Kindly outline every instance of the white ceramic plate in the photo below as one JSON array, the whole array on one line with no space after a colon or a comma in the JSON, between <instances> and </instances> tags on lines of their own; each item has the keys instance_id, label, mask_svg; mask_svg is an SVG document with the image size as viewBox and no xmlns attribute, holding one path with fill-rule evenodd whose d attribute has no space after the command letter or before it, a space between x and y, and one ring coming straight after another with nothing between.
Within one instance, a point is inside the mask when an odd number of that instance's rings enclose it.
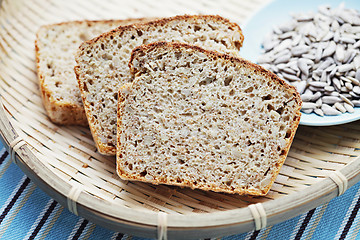
<instances>
[{"instance_id":1,"label":"white ceramic plate","mask_svg":"<svg viewBox=\"0 0 360 240\"><path fill-rule=\"evenodd\" d=\"M353 8L360 11L360 0L354 0L343 1L335 0L322 1L306 0L298 1L280 0L275 0L270 3L253 15L242 27L245 39L243 47L241 50L241 56L255 63L261 52L261 44L266 34L270 33L273 27L278 25L291 19L291 13L317 11L318 5L328 5L332 7L337 7L339 4L344 3L346 8ZM326 116L322 117L315 114L316 113L308 114L303 113L299 124L313 126L326 126L342 124L354 121L360 119L360 108L356 106L354 114L347 113L337 116Z\"/></svg>"}]
</instances>

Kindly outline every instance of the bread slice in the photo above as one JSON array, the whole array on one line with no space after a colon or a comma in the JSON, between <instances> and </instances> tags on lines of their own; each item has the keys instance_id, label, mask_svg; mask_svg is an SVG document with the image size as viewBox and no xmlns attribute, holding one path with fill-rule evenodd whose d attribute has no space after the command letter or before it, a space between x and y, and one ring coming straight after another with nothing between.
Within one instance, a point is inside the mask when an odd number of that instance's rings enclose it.
<instances>
[{"instance_id":1,"label":"bread slice","mask_svg":"<svg viewBox=\"0 0 360 240\"><path fill-rule=\"evenodd\" d=\"M144 181L155 184L167 184L230 193L257 195L264 195L269 191L285 160L300 120L301 99L295 88L287 84L272 73L257 65L242 59L204 50L198 47L177 43L158 42L136 48L132 54L129 66L134 77L134 81L122 87L119 92L117 150L117 173L123 179Z\"/></svg>"},{"instance_id":2,"label":"bread slice","mask_svg":"<svg viewBox=\"0 0 360 240\"><path fill-rule=\"evenodd\" d=\"M74 71L74 67L76 64L74 57L77 50L81 43L119 26L141 21L145 21L147 19L131 19L127 20L91 21L74 21L42 26L37 33L35 45L37 64L37 69L44 106L51 121L58 124L69 124L88 125L79 90Z\"/></svg>"},{"instance_id":3,"label":"bread slice","mask_svg":"<svg viewBox=\"0 0 360 240\"><path fill-rule=\"evenodd\" d=\"M76 58L78 64L75 68L76 73L91 131L100 153L111 155L115 155L116 151L116 124L117 94L119 87L132 80L128 66L131 52L136 46L157 41L173 41L190 43L198 45L208 49L213 49L221 52L237 55L243 41L243 36L239 26L219 16L189 16L188 15L161 19L147 23L120 27L89 41L82 44Z\"/></svg>"}]
</instances>

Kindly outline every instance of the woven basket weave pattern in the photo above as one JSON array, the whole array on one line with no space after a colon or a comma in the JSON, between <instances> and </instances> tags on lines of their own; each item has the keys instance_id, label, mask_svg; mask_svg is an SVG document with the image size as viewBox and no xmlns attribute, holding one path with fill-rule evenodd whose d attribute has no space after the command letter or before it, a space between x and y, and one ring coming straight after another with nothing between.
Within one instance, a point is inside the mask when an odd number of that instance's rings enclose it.
<instances>
[{"instance_id":1,"label":"woven basket weave pattern","mask_svg":"<svg viewBox=\"0 0 360 240\"><path fill-rule=\"evenodd\" d=\"M108 0L104 1L88 0L71 1L21 0L3 0L0 12L0 92L7 117L16 131L25 141L33 154L46 168L38 171L49 171L56 174L63 181L73 187L79 188L91 198L101 199L106 204L123 207L145 213L162 211L170 215L184 215L198 213L216 213L243 208L253 203L272 201L306 189L311 186L320 182L333 171L340 170L359 156L360 136L360 124L357 122L341 126L315 128L311 127L299 127L294 141L285 163L275 183L267 196L256 198L166 186L158 186L137 182L121 181L115 171L115 158L103 156L97 153L89 130L85 127L71 126L58 126L50 122L46 115L41 99L36 72L34 49L35 34L40 25L72 20L93 19L119 19L139 17L170 16L181 14L219 14L240 24L265 2L259 1L238 1L234 0L218 1L187 1L183 0L167 1L148 1L144 0L122 1Z\"/></svg>"}]
</instances>

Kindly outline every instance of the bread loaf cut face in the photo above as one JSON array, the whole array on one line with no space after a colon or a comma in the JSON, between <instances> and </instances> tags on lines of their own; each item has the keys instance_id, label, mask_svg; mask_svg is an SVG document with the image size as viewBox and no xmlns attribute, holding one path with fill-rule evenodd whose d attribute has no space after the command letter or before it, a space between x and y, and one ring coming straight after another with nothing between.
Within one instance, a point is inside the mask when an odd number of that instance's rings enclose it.
<instances>
[{"instance_id":1,"label":"bread loaf cut face","mask_svg":"<svg viewBox=\"0 0 360 240\"><path fill-rule=\"evenodd\" d=\"M133 51L130 63L131 71L134 77L133 83L124 86L119 90L117 152L117 173L123 179L142 181L157 184L167 184L230 193L257 195L265 195L270 189L284 162L298 126L300 117L301 99L294 87L288 85L274 74L257 65L242 59L204 50L198 47L184 44L161 42L138 47Z\"/></svg>"},{"instance_id":2,"label":"bread loaf cut face","mask_svg":"<svg viewBox=\"0 0 360 240\"><path fill-rule=\"evenodd\" d=\"M42 26L38 31L35 43L35 47L37 63L37 70L44 106L51 121L58 124L71 125L69 124L88 125L79 90L78 85L74 71L75 61L75 55L81 43L119 26L141 21L145 21L145 19L131 19L127 20L91 21L74 21Z\"/></svg>"},{"instance_id":3,"label":"bread loaf cut face","mask_svg":"<svg viewBox=\"0 0 360 240\"><path fill-rule=\"evenodd\" d=\"M219 16L206 16L202 15L190 16L187 15L161 19L147 23L120 27L89 41L82 44L76 58L77 64L75 70L79 84L90 127L99 152L108 155L115 155L116 151L116 125L117 93L119 88L126 83L132 81L128 65L131 52L134 48L143 44L159 41L172 41L189 43L204 47L206 49L212 49L224 53L237 55L243 41L243 36L241 30L238 25L227 20Z\"/></svg>"}]
</instances>

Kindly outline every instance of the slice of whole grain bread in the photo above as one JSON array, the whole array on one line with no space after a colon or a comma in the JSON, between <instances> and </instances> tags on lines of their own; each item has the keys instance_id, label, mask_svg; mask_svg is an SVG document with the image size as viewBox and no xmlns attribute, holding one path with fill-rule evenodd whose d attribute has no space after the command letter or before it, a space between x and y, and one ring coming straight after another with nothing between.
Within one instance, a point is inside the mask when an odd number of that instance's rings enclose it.
<instances>
[{"instance_id":1,"label":"slice of whole grain bread","mask_svg":"<svg viewBox=\"0 0 360 240\"><path fill-rule=\"evenodd\" d=\"M133 51L129 65L135 81L124 86L119 90L117 150L117 172L122 179L137 180L158 184L168 184L221 192L256 195L265 195L273 184L285 160L300 120L301 99L295 88L289 85L272 73L257 65L239 58L213 52L191 45L176 43L159 42L138 47Z\"/></svg>"},{"instance_id":2,"label":"slice of whole grain bread","mask_svg":"<svg viewBox=\"0 0 360 240\"><path fill-rule=\"evenodd\" d=\"M186 15L160 19L146 23L129 25L120 27L82 44L76 56L77 65L75 69L90 128L95 142L100 153L111 155L115 155L116 151L116 124L117 92L122 85L131 81L131 75L128 67L131 51L136 47L140 45L157 41L169 41L190 43L195 45L225 53L237 55L243 41L242 31L238 25L227 20L219 16L205 15L200 15L190 16Z\"/></svg>"},{"instance_id":3,"label":"slice of whole grain bread","mask_svg":"<svg viewBox=\"0 0 360 240\"><path fill-rule=\"evenodd\" d=\"M54 123L61 124L69 124L88 125L79 90L74 71L75 61L75 54L81 43L119 26L141 21L146 21L146 19L131 19L127 20L90 21L74 21L42 26L37 33L35 44L38 76L40 83L40 87L45 108L49 117Z\"/></svg>"}]
</instances>

